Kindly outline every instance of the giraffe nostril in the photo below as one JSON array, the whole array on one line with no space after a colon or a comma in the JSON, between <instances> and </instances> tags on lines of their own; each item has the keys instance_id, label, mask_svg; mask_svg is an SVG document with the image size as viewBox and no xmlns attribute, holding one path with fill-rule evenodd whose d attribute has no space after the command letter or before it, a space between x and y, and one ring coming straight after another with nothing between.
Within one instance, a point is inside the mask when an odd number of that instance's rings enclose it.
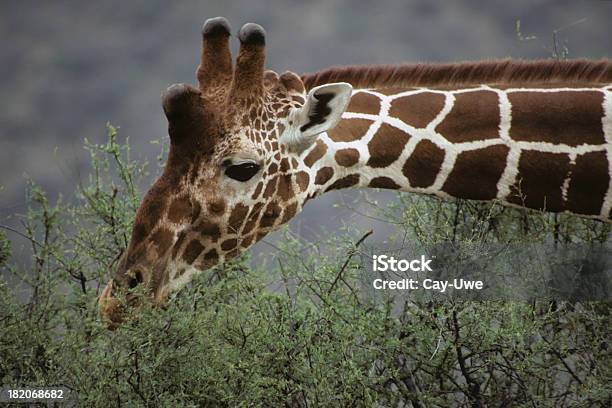
<instances>
[{"instance_id":1,"label":"giraffe nostril","mask_svg":"<svg viewBox=\"0 0 612 408\"><path fill-rule=\"evenodd\" d=\"M128 283L130 289L133 289L143 282L143 276L141 272L140 271L136 271L134 277L131 278Z\"/></svg>"}]
</instances>

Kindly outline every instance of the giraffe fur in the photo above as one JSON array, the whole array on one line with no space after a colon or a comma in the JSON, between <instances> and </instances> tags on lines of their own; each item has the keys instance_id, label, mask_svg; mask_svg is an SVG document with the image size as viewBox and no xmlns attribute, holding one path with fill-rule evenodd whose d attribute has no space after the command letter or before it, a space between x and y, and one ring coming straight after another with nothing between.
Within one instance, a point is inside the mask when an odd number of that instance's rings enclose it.
<instances>
[{"instance_id":1,"label":"giraffe fur","mask_svg":"<svg viewBox=\"0 0 612 408\"><path fill-rule=\"evenodd\" d=\"M101 316L112 328L124 321L126 308L139 306L144 300L131 290L140 286L155 303L164 304L169 294L191 280L194 275L233 258L297 215L308 201L328 191L353 187L385 188L432 195L445 199L456 198L489 201L546 211L563 212L610 222L612 216L612 66L610 62L554 64L555 80L547 82L539 71L532 75L530 65L520 65L519 74L483 62L484 69L461 68L471 80L436 84L426 76L452 69L420 68L419 80L428 86L403 86L396 76L388 76L388 87L379 77L368 86L363 74L356 82L342 81L342 69L337 80L320 83L288 72L281 75L264 69L266 32L259 25L248 23L239 32L240 49L234 65L229 47L230 29L228 21L219 17L203 24L201 61L196 71L198 86L173 85L162 96L162 105L168 121L170 149L164 171L144 197L136 215L130 241L114 275L101 294L99 301ZM334 78L334 70L313 78ZM494 73L503 72L496 83Z\"/></svg>"}]
</instances>

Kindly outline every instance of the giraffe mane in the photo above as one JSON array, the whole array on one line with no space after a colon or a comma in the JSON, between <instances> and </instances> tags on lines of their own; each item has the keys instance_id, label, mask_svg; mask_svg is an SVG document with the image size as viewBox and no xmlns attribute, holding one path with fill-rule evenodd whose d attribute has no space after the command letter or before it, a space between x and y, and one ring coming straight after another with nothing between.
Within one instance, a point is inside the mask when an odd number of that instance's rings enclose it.
<instances>
[{"instance_id":1,"label":"giraffe mane","mask_svg":"<svg viewBox=\"0 0 612 408\"><path fill-rule=\"evenodd\" d=\"M567 83L612 83L612 59L590 60L584 59L562 60L551 59L533 60L519 60L505 59L500 60L471 61L456 63L425 63L411 64L336 66L323 70L302 75L302 79L307 89L326 83L339 82L347 82L356 88L372 88L456 86L462 85L499 84L552 83L558 82Z\"/></svg>"}]
</instances>

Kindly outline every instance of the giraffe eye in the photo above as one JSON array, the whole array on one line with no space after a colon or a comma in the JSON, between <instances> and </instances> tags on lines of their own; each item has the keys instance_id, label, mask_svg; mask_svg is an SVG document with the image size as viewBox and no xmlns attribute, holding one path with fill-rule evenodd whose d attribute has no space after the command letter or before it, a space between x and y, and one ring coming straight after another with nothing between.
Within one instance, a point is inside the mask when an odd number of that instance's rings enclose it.
<instances>
[{"instance_id":1,"label":"giraffe eye","mask_svg":"<svg viewBox=\"0 0 612 408\"><path fill-rule=\"evenodd\" d=\"M225 174L229 177L235 180L243 182L247 181L253 177L259 170L260 166L254 163L248 162L250 163L244 163L233 165L228 166L225 171Z\"/></svg>"}]
</instances>

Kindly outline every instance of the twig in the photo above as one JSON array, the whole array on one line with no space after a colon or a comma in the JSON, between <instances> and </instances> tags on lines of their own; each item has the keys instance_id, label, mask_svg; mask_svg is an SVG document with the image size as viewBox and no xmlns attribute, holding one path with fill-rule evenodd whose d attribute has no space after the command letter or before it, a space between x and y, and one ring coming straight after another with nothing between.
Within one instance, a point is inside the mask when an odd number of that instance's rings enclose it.
<instances>
[{"instance_id":1,"label":"twig","mask_svg":"<svg viewBox=\"0 0 612 408\"><path fill-rule=\"evenodd\" d=\"M349 252L348 256L334 280L328 290L326 295L329 295L334 289L337 283L341 278L343 273L351 259L354 254L355 254L358 247L367 237L373 234L373 230L370 230L360 238L356 243L353 249Z\"/></svg>"},{"instance_id":2,"label":"twig","mask_svg":"<svg viewBox=\"0 0 612 408\"><path fill-rule=\"evenodd\" d=\"M553 346L549 340L544 337L546 336L542 336L542 340L550 347L550 351L557 357L566 369L569 374L581 385L584 383L582 381L566 362L564 358L559 351L555 348Z\"/></svg>"},{"instance_id":3,"label":"twig","mask_svg":"<svg viewBox=\"0 0 612 408\"><path fill-rule=\"evenodd\" d=\"M438 339L436 347L429 360L431 362L437 353L441 344L442 338L442 334L440 330L440 336L439 334Z\"/></svg>"},{"instance_id":4,"label":"twig","mask_svg":"<svg viewBox=\"0 0 612 408\"><path fill-rule=\"evenodd\" d=\"M482 406L480 394L480 385L478 381L471 376L467 368L465 358L463 355L460 334L460 329L457 317L457 311L453 309L452 316L453 328L455 340L455 348L460 369L460 370L468 385L468 391L467 389L468 398L473 401L471 405L474 407L480 407Z\"/></svg>"}]
</instances>

